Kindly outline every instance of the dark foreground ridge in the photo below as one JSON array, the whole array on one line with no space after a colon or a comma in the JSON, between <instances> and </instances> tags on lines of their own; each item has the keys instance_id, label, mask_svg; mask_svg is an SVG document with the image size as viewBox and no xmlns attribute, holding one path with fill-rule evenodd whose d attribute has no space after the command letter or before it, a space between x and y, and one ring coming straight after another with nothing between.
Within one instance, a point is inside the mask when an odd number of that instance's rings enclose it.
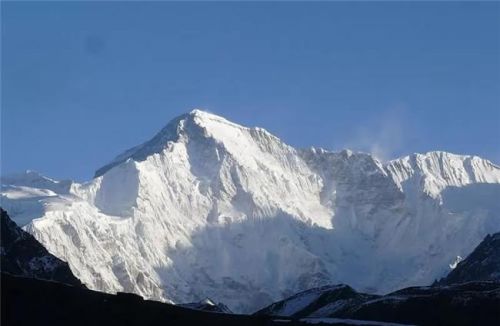
<instances>
[{"instance_id":1,"label":"dark foreground ridge","mask_svg":"<svg viewBox=\"0 0 500 326\"><path fill-rule=\"evenodd\" d=\"M446 285L455 284L473 281L491 280L500 282L500 232L488 236L475 248L473 252L456 266L447 276L435 284L437 285Z\"/></svg>"},{"instance_id":2,"label":"dark foreground ridge","mask_svg":"<svg viewBox=\"0 0 500 326\"><path fill-rule=\"evenodd\" d=\"M492 281L481 281L447 286L413 287L404 289L382 296L375 296L358 293L346 286L323 287L309 290L271 305L259 311L255 315L265 315L284 316L300 319L309 317L320 318L336 318L366 320L422 325L500 325L500 283Z\"/></svg>"},{"instance_id":3,"label":"dark foreground ridge","mask_svg":"<svg viewBox=\"0 0 500 326\"><path fill-rule=\"evenodd\" d=\"M231 314L233 313L227 306L222 303L215 303L211 300L208 297L207 299L197 302L178 304L178 306L179 306L191 309L206 311L210 312L227 313Z\"/></svg>"},{"instance_id":4,"label":"dark foreground ridge","mask_svg":"<svg viewBox=\"0 0 500 326\"><path fill-rule=\"evenodd\" d=\"M10 219L6 211L0 208L1 219L0 230L1 228L0 248L1 270L10 274L35 278L55 281L71 285L85 287L73 274L68 264L49 253L45 247L41 244L30 234L21 229L15 222Z\"/></svg>"},{"instance_id":5,"label":"dark foreground ridge","mask_svg":"<svg viewBox=\"0 0 500 326\"><path fill-rule=\"evenodd\" d=\"M208 312L190 309L154 301L144 300L138 295L121 293L114 295L93 291L79 287L71 286L60 283L10 275L2 272L1 279L1 325L5 326L44 325L58 326L77 325L139 325L143 326L152 325L215 325L219 326L230 325L242 326L249 325L310 325L309 323L292 320L288 318L277 318L270 316L251 316ZM340 325L352 325L352 322L337 321L329 324ZM356 321L356 325L364 325L364 322ZM367 321L365 325L375 325Z\"/></svg>"}]
</instances>

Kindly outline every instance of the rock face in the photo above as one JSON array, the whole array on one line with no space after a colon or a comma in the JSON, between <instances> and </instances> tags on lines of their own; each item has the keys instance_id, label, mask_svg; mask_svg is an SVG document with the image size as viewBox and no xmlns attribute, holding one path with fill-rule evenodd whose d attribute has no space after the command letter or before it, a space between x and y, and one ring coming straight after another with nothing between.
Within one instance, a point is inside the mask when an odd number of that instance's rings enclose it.
<instances>
[{"instance_id":1,"label":"rock face","mask_svg":"<svg viewBox=\"0 0 500 326\"><path fill-rule=\"evenodd\" d=\"M428 284L446 274L457 256L466 256L487 234L500 231L499 207L500 183L500 168L484 159L441 152L411 155L385 164L368 154L345 151L331 152L320 149L297 150L263 129L243 127L211 114L196 110L172 121L152 139L127 151L98 171L95 178L84 184L67 181L55 181L32 172L2 178L2 206L30 233L53 253L69 263L76 276L92 289L110 292L134 292L146 298L180 303L199 301L207 297L227 304L234 312L251 312L299 291L328 284L347 283L357 290L372 293L387 292L407 286Z\"/></svg>"},{"instance_id":2,"label":"rock face","mask_svg":"<svg viewBox=\"0 0 500 326\"><path fill-rule=\"evenodd\" d=\"M495 234L487 236L466 259L462 261L444 278L437 283L439 285L446 285L464 283L472 281L495 281L500 282L500 233L495 233Z\"/></svg>"},{"instance_id":3,"label":"rock face","mask_svg":"<svg viewBox=\"0 0 500 326\"><path fill-rule=\"evenodd\" d=\"M14 275L53 281L59 282L74 286L83 287L83 285L73 274L67 264L49 253L33 236L19 228L9 217L5 211L0 208L1 216L1 223L0 227L1 233L1 241L0 252L1 264L0 262L1 271Z\"/></svg>"}]
</instances>

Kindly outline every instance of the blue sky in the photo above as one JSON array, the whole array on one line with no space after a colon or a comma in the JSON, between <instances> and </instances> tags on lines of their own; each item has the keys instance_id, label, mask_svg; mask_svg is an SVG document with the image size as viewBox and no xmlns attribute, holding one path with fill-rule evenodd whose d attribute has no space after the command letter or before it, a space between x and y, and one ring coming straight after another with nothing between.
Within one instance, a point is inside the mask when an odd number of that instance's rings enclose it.
<instances>
[{"instance_id":1,"label":"blue sky","mask_svg":"<svg viewBox=\"0 0 500 326\"><path fill-rule=\"evenodd\" d=\"M264 127L291 145L300 147L319 146L331 149L350 148L373 152L385 159L416 152L438 150L481 155L500 164L500 3L196 3L135 2L79 3L58 2L44 3L8 3L2 2L2 80L1 135L2 173L33 169L56 178L90 179L95 170L124 150L148 139L172 118L193 108L204 108L241 124Z\"/></svg>"}]
</instances>

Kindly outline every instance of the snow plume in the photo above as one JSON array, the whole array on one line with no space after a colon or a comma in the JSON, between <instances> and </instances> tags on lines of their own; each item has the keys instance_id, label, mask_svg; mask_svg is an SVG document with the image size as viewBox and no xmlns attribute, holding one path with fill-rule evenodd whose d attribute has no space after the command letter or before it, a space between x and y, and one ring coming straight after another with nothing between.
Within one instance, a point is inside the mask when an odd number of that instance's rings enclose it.
<instances>
[{"instance_id":1,"label":"snow plume","mask_svg":"<svg viewBox=\"0 0 500 326\"><path fill-rule=\"evenodd\" d=\"M398 106L385 112L372 121L362 125L367 126L355 129L353 138L343 147L370 153L382 161L386 161L398 157L411 139L412 129L406 108L402 106Z\"/></svg>"}]
</instances>

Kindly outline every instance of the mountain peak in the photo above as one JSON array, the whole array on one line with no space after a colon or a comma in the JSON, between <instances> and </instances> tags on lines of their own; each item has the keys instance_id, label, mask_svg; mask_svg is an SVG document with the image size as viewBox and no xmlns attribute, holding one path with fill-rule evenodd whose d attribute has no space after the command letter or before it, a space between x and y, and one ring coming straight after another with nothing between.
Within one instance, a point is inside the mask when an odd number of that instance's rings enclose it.
<instances>
[{"instance_id":1,"label":"mountain peak","mask_svg":"<svg viewBox=\"0 0 500 326\"><path fill-rule=\"evenodd\" d=\"M206 120L219 121L227 121L226 119L221 116L215 114L201 109L193 109L187 113L180 116L186 118L183 120L188 119L192 121L202 121Z\"/></svg>"},{"instance_id":2,"label":"mountain peak","mask_svg":"<svg viewBox=\"0 0 500 326\"><path fill-rule=\"evenodd\" d=\"M162 152L172 142L184 142L204 138L210 138L219 143L223 143L228 147L235 149L241 149L241 143L245 137L255 138L260 136L281 142L278 138L261 128L249 128L232 122L222 117L212 113L198 109L194 109L173 119L152 138L142 144L125 151L109 163L96 171L95 177L101 176L112 168L130 159L137 161L143 161L149 156L153 154Z\"/></svg>"},{"instance_id":3,"label":"mountain peak","mask_svg":"<svg viewBox=\"0 0 500 326\"><path fill-rule=\"evenodd\" d=\"M168 122L166 126L159 131L153 138L137 146L130 148L119 155L109 163L96 171L95 177L101 176L112 168L124 162L130 158L137 161L141 161L145 159L151 154L158 153L165 149L170 141L178 141L184 135L195 133L201 129L206 131L222 130L225 126L245 128L241 126L231 122L220 116L200 109L195 109L187 113L180 115Z\"/></svg>"},{"instance_id":4,"label":"mountain peak","mask_svg":"<svg viewBox=\"0 0 500 326\"><path fill-rule=\"evenodd\" d=\"M223 117L213 113L199 109L195 109L184 115L185 119L181 120L182 130L185 132L189 133L190 130L188 129L186 124L186 120L193 123L197 126L202 128L210 132L211 135L222 129L229 128L234 128L246 130L251 129L249 128L230 121Z\"/></svg>"},{"instance_id":5,"label":"mountain peak","mask_svg":"<svg viewBox=\"0 0 500 326\"><path fill-rule=\"evenodd\" d=\"M186 115L194 117L205 118L214 118L226 120L223 117L202 109L197 108L192 110L188 113Z\"/></svg>"}]
</instances>

